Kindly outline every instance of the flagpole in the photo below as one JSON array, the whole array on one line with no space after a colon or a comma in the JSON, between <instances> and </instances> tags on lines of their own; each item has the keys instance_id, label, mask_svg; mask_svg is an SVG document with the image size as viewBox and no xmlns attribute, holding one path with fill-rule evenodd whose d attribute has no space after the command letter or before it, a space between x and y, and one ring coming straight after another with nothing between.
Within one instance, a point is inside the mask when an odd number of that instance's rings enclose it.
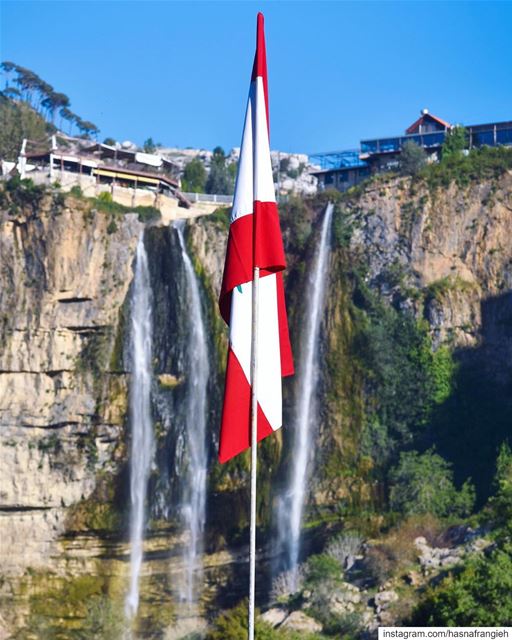
<instances>
[{"instance_id":1,"label":"flagpole","mask_svg":"<svg viewBox=\"0 0 512 640\"><path fill-rule=\"evenodd\" d=\"M258 325L259 299L259 267L254 267L252 297L252 323L251 346L251 474L250 519L249 588L248 633L248 640L254 640L255 610L255 583L256 539L256 513L257 457L257 375Z\"/></svg>"}]
</instances>

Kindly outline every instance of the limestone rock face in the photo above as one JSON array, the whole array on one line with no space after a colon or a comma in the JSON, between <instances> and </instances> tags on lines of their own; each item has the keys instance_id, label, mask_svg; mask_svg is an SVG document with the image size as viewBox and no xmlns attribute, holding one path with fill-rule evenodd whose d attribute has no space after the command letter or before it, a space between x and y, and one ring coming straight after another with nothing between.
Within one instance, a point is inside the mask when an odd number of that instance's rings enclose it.
<instances>
[{"instance_id":1,"label":"limestone rock face","mask_svg":"<svg viewBox=\"0 0 512 640\"><path fill-rule=\"evenodd\" d=\"M220 293L228 233L228 219L226 215L226 221L225 225L219 224L213 224L205 217L191 223L189 227L190 241L193 246L195 256L208 275L213 287L213 291L217 298Z\"/></svg>"},{"instance_id":2,"label":"limestone rock face","mask_svg":"<svg viewBox=\"0 0 512 640\"><path fill-rule=\"evenodd\" d=\"M7 206L0 210L0 608L2 618L0 628L22 629L50 591L64 604L69 587L82 596L64 612L55 611L55 617L85 616L88 599L107 589L116 607L122 608L127 585L128 477L129 423L128 419L129 365L128 349L130 289L138 239L144 230L154 296L154 368L153 403L155 434L160 443L151 481L151 508L157 521L164 513L168 519L156 522L154 534L145 542L146 552L155 552L157 560L145 562L141 576L141 619L151 620L151 628L167 629L173 638L179 629L169 629L175 585L170 584L183 570L180 538L168 523L173 520L167 477L179 455L184 442L175 436L183 400L187 379L184 358L189 321L181 289L183 265L175 233L159 223L143 225L136 214L111 214L91 209L91 202L51 191L21 206ZM203 275L204 303L208 321L222 326L215 306L222 274L227 229L224 223L215 224L191 223L185 234L198 273ZM215 598L215 585L227 580L225 573L234 571L230 553L205 559L205 600ZM219 382L213 374L209 396L218 404ZM224 329L210 339L213 352L225 340ZM216 406L210 412L212 424L218 423ZM216 436L212 428L212 448Z\"/></svg>"},{"instance_id":3,"label":"limestone rock face","mask_svg":"<svg viewBox=\"0 0 512 640\"><path fill-rule=\"evenodd\" d=\"M486 180L462 188L453 183L449 187L430 193L425 185L413 192L409 179L398 179L374 186L365 191L355 206L354 215L358 222L351 243L354 250L364 250L368 258L370 283L380 281L383 292L391 292L396 283L391 276L391 269L413 286L427 288L437 282L439 295L432 296L427 307L427 317L439 342L450 335L458 346L475 345L482 322L482 298L500 295L512 287L512 267L509 259L512 249L512 237L508 230L512 222L512 175L509 171L496 181Z\"/></svg>"},{"instance_id":4,"label":"limestone rock face","mask_svg":"<svg viewBox=\"0 0 512 640\"><path fill-rule=\"evenodd\" d=\"M111 377L106 386L125 388L124 372L111 370L109 357L116 335L119 311L125 300L132 277L132 265L135 245L143 227L135 214L126 215L115 234L107 234L108 216L87 211L79 201L68 201L68 206L56 208L51 196L45 196L35 211L27 207L13 215L6 211L0 213L0 339L0 532L3 572L23 573L26 566L41 566L54 550L53 542L64 529L66 507L91 494L95 486L96 472L109 467L116 445L120 439L124 416L124 406L102 407L97 383L100 376ZM99 370L91 373L90 364L94 359Z\"/></svg>"}]
</instances>

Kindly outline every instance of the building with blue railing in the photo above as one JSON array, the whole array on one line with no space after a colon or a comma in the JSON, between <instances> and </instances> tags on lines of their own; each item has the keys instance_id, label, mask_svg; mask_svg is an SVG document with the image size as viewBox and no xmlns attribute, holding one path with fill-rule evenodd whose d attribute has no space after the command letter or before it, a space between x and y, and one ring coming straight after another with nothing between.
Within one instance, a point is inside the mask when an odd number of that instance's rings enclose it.
<instances>
[{"instance_id":1,"label":"building with blue railing","mask_svg":"<svg viewBox=\"0 0 512 640\"><path fill-rule=\"evenodd\" d=\"M405 134L401 136L364 140L361 141L359 150L334 151L310 155L310 160L321 167L312 173L318 178L320 189L333 188L344 191L375 173L395 170L399 168L401 150L406 142L414 142L425 150L431 161L439 160L440 151L446 136L453 125L429 113L425 108L418 119L406 129ZM469 148L484 146L512 145L512 121L466 126Z\"/></svg>"}]
</instances>

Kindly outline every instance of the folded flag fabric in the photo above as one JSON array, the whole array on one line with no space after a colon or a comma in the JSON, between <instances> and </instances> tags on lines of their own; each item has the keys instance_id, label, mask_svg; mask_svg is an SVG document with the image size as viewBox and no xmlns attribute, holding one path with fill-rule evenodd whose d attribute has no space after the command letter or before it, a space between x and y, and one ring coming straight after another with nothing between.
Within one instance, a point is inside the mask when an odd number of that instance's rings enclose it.
<instances>
[{"instance_id":1,"label":"folded flag fabric","mask_svg":"<svg viewBox=\"0 0 512 640\"><path fill-rule=\"evenodd\" d=\"M269 141L269 118L267 73L263 15L259 13L257 21L257 44L245 119L219 305L222 317L229 326L229 346L219 448L219 461L225 462L250 447L251 351L252 319L252 284L254 267L260 267L258 329L258 368L257 393L258 407L257 436L258 442L282 426L282 377L293 374L293 362L288 330L282 274L286 265L273 181Z\"/></svg>"}]
</instances>

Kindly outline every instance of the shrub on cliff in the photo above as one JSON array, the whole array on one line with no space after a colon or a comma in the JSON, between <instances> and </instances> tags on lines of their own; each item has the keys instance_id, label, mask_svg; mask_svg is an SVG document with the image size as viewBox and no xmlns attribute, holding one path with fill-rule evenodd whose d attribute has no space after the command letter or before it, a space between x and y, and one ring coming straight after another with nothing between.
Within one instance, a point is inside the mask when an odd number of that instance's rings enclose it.
<instances>
[{"instance_id":1,"label":"shrub on cliff","mask_svg":"<svg viewBox=\"0 0 512 640\"><path fill-rule=\"evenodd\" d=\"M496 464L496 472L494 483L496 492L490 499L484 513L493 523L499 530L499 537L512 538L512 451L507 442L501 445Z\"/></svg>"},{"instance_id":2,"label":"shrub on cliff","mask_svg":"<svg viewBox=\"0 0 512 640\"><path fill-rule=\"evenodd\" d=\"M354 297L354 304L365 313L353 345L353 356L361 363L365 376L368 401L368 408L363 436L363 452L374 460L377 468L384 469L396 458L398 450L411 446L422 436L431 418L434 408L451 393L452 379L455 369L450 353L445 350L433 351L427 323L416 320L412 314L400 311L386 304L367 285L362 274L358 274Z\"/></svg>"},{"instance_id":3,"label":"shrub on cliff","mask_svg":"<svg viewBox=\"0 0 512 640\"><path fill-rule=\"evenodd\" d=\"M464 516L470 514L476 496L473 487L467 480L458 492L453 483L453 473L450 464L431 449L422 454L415 451L401 452L399 464L390 472L391 487L389 500L391 509L405 515L424 514L429 513L439 517L452 516Z\"/></svg>"},{"instance_id":4,"label":"shrub on cliff","mask_svg":"<svg viewBox=\"0 0 512 640\"><path fill-rule=\"evenodd\" d=\"M247 636L248 623L247 608L247 600L243 600L234 608L228 611L221 613L213 622L212 628L206 636L206 640L246 640ZM255 637L259 640L322 640L323 636L312 634L296 633L292 631L275 629L270 625L262 620L256 619L255 626Z\"/></svg>"},{"instance_id":5,"label":"shrub on cliff","mask_svg":"<svg viewBox=\"0 0 512 640\"><path fill-rule=\"evenodd\" d=\"M407 141L402 148L400 156L400 173L403 175L410 175L412 176L417 175L422 168L426 164L427 158L425 150L414 142L412 141Z\"/></svg>"},{"instance_id":6,"label":"shrub on cliff","mask_svg":"<svg viewBox=\"0 0 512 640\"><path fill-rule=\"evenodd\" d=\"M343 568L338 560L330 555L326 554L318 554L310 557L308 560L306 567L306 575L305 582L306 586L314 587L314 586L324 582L334 582L342 580Z\"/></svg>"},{"instance_id":7,"label":"shrub on cliff","mask_svg":"<svg viewBox=\"0 0 512 640\"><path fill-rule=\"evenodd\" d=\"M0 189L0 207L7 209L12 215L16 215L25 207L29 207L35 212L39 207L41 201L46 192L46 188L42 185L37 185L30 179L20 179L20 176L15 175L5 183L4 189Z\"/></svg>"},{"instance_id":8,"label":"shrub on cliff","mask_svg":"<svg viewBox=\"0 0 512 640\"><path fill-rule=\"evenodd\" d=\"M477 182L487 179L496 179L508 170L512 169L512 148L503 146L497 147L485 147L472 149L467 155L452 153L445 155L441 163L427 165L421 170L419 177L427 182L428 186L432 189L447 187L453 182L460 186L465 186L473 182Z\"/></svg>"},{"instance_id":9,"label":"shrub on cliff","mask_svg":"<svg viewBox=\"0 0 512 640\"><path fill-rule=\"evenodd\" d=\"M468 138L466 129L461 126L456 126L448 131L443 144L441 153L443 161L453 155L460 156L462 152L468 145Z\"/></svg>"}]
</instances>

